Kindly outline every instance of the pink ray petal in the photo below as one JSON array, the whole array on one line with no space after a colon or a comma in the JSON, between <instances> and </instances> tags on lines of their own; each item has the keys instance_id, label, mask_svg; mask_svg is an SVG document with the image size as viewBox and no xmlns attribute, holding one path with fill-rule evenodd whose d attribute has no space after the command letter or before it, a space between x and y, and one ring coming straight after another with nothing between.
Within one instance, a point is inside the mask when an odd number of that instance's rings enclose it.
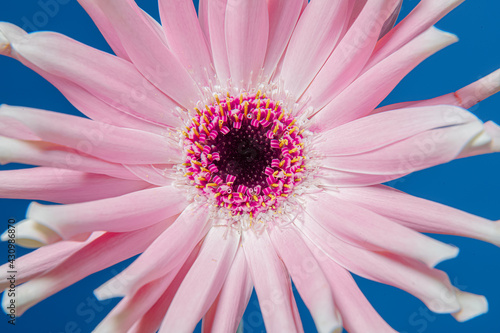
<instances>
[{"instance_id":1,"label":"pink ray petal","mask_svg":"<svg viewBox=\"0 0 500 333\"><path fill-rule=\"evenodd\" d=\"M25 59L16 52L12 52L11 41L25 38L26 32L14 25L8 23L0 22L0 49L3 50L2 54L13 57L43 77L56 87L76 108L89 117L93 119L114 125L130 128L140 129L159 134L165 131L164 125L154 124L149 115L144 113L144 109L140 108L134 111L134 106L120 96L121 104L115 99L109 99L106 95L102 95L102 92L108 91L109 95L113 93L109 86L101 89L95 89L97 83L88 85L85 81L79 78L73 82L63 77L51 74ZM108 103L91 94L92 90L99 96L108 101ZM133 75L144 83L144 79L132 71ZM135 88L128 89L129 92L138 91L136 84ZM170 105L175 106L169 99L164 106ZM176 123L177 119L172 117L172 124ZM130 70L121 72L121 74L130 73ZM164 116L159 121L164 122ZM123 86L123 84L111 86ZM81 82L82 86L76 84ZM129 77L130 82L134 81ZM72 68L69 72L74 71ZM132 65L128 65L129 69Z\"/></svg>"},{"instance_id":2,"label":"pink ray petal","mask_svg":"<svg viewBox=\"0 0 500 333\"><path fill-rule=\"evenodd\" d=\"M329 157L323 159L323 163L325 167L344 171L360 173L394 175L406 174L433 166L445 163L454 159L466 148L468 143L473 141L477 135L483 131L484 127L480 120L460 125L430 130L413 136L407 139L397 142L376 150L354 155Z\"/></svg>"},{"instance_id":3,"label":"pink ray petal","mask_svg":"<svg viewBox=\"0 0 500 333\"><path fill-rule=\"evenodd\" d=\"M140 179L141 179L151 184L158 186L167 186L172 184L173 180L165 169L161 169L153 165L125 165L123 166ZM164 167L171 171L173 166L169 164Z\"/></svg>"},{"instance_id":4,"label":"pink ray petal","mask_svg":"<svg viewBox=\"0 0 500 333\"><path fill-rule=\"evenodd\" d=\"M213 81L214 75L210 52L199 23L193 1L189 0L161 0L159 3L160 13L167 42L170 49L173 53L178 55L180 61L199 86L208 86L211 79Z\"/></svg>"},{"instance_id":5,"label":"pink ray petal","mask_svg":"<svg viewBox=\"0 0 500 333\"><path fill-rule=\"evenodd\" d=\"M447 275L443 272L435 269L431 269L422 263L412 260L402 258L394 254L373 252L350 245L333 236L312 219L306 215L303 222L298 221L294 223L303 233L323 250L332 260L353 273L380 283L391 285L408 292L421 300L432 311L438 313L452 313L460 310L460 305L455 295ZM441 297L445 292L448 297Z\"/></svg>"},{"instance_id":6,"label":"pink ray petal","mask_svg":"<svg viewBox=\"0 0 500 333\"><path fill-rule=\"evenodd\" d=\"M323 109L314 115L311 129L318 131L325 131L353 120L367 115L381 102L408 73L426 58L445 47L457 41L457 38L453 35L439 30L433 27L423 33L393 54L382 61L362 75L354 82L345 89L331 102Z\"/></svg>"},{"instance_id":7,"label":"pink ray petal","mask_svg":"<svg viewBox=\"0 0 500 333\"><path fill-rule=\"evenodd\" d=\"M268 235L264 233L260 235L255 235L253 231L247 231L243 236L243 248L247 261L258 298L267 331L272 332L303 332L302 325L296 307L289 276L283 263L278 256L272 245Z\"/></svg>"},{"instance_id":8,"label":"pink ray petal","mask_svg":"<svg viewBox=\"0 0 500 333\"><path fill-rule=\"evenodd\" d=\"M423 132L441 127L454 126L477 121L477 117L471 113L461 108L447 105L401 109L360 118L325 132L321 134L314 147L319 152L324 156L330 157L348 155L353 155L375 150L396 142L406 139Z\"/></svg>"},{"instance_id":9,"label":"pink ray petal","mask_svg":"<svg viewBox=\"0 0 500 333\"><path fill-rule=\"evenodd\" d=\"M230 72L226 41L225 25L226 9L228 0L221 0L213 1L207 0L206 9L207 9L206 18L203 24L206 24L208 28L208 33L205 31L210 40L211 47L214 66L218 77L222 85L226 85L228 80L230 79Z\"/></svg>"},{"instance_id":10,"label":"pink ray petal","mask_svg":"<svg viewBox=\"0 0 500 333\"><path fill-rule=\"evenodd\" d=\"M142 181L118 179L104 175L94 174L77 171L44 167L37 167L28 169L0 171L0 198L19 199L40 200L66 204L96 200L117 196L145 189L152 185ZM26 179L31 179L27 183Z\"/></svg>"},{"instance_id":11,"label":"pink ray petal","mask_svg":"<svg viewBox=\"0 0 500 333\"><path fill-rule=\"evenodd\" d=\"M199 0L198 11L198 16L199 24L207 42L207 46L211 55L212 55L209 30L208 12L209 0Z\"/></svg>"},{"instance_id":12,"label":"pink ray petal","mask_svg":"<svg viewBox=\"0 0 500 333\"><path fill-rule=\"evenodd\" d=\"M315 243L306 237L302 238L310 249L324 273L324 275L327 279L332 290L334 299L341 313L344 326L348 332L364 332L391 333L397 333L384 320L371 305L357 285L349 272L329 258ZM363 312L362 316L358 315Z\"/></svg>"},{"instance_id":13,"label":"pink ray petal","mask_svg":"<svg viewBox=\"0 0 500 333\"><path fill-rule=\"evenodd\" d=\"M95 291L96 296L101 299L116 297L122 297L129 294L132 295L144 285L181 267L198 242L205 236L211 226L208 215L208 210L206 206L202 206L197 203L192 203L184 210L174 224L161 234L156 239L141 256L137 259L126 269L117 276L104 284ZM112 286L118 284L118 289Z\"/></svg>"},{"instance_id":14,"label":"pink ray petal","mask_svg":"<svg viewBox=\"0 0 500 333\"><path fill-rule=\"evenodd\" d=\"M283 67L280 75L285 85L285 89L295 96L300 96L311 82L328 58L337 44L342 33L346 23L347 2L336 0L315 0L308 5L299 20L291 38L287 51L284 57Z\"/></svg>"},{"instance_id":15,"label":"pink ray petal","mask_svg":"<svg viewBox=\"0 0 500 333\"><path fill-rule=\"evenodd\" d=\"M156 333L158 330L164 318L166 313L170 306L182 282L191 268L200 250L201 244L198 244L192 251L188 258L179 270L174 279L166 291L162 294L160 296L155 304L139 319L133 325L127 332L130 333Z\"/></svg>"},{"instance_id":16,"label":"pink ray petal","mask_svg":"<svg viewBox=\"0 0 500 333\"><path fill-rule=\"evenodd\" d=\"M393 29L400 13L403 2L403 0L398 0L398 4L397 6L391 14L391 15L385 22L383 26L380 34L379 39L383 38L387 33Z\"/></svg>"},{"instance_id":17,"label":"pink ray petal","mask_svg":"<svg viewBox=\"0 0 500 333\"><path fill-rule=\"evenodd\" d=\"M428 106L443 105L443 104L460 106L468 109L500 91L500 68L486 76L454 92L430 99L418 101L403 102L389 105L375 109L372 113L377 113L397 109L412 107Z\"/></svg>"},{"instance_id":18,"label":"pink ray petal","mask_svg":"<svg viewBox=\"0 0 500 333\"><path fill-rule=\"evenodd\" d=\"M175 274L168 274L151 282L150 282L139 289L134 295L124 297L99 324L93 331L95 333L121 332L125 332L133 327L134 323L142 318L142 317L160 298L170 285L175 277Z\"/></svg>"},{"instance_id":19,"label":"pink ray petal","mask_svg":"<svg viewBox=\"0 0 500 333\"><path fill-rule=\"evenodd\" d=\"M310 103L317 109L321 109L327 104L344 89L356 79L368 60L378 39L382 26L399 0L374 0L367 3L358 17L341 40L304 94L305 97L311 97Z\"/></svg>"},{"instance_id":20,"label":"pink ray petal","mask_svg":"<svg viewBox=\"0 0 500 333\"><path fill-rule=\"evenodd\" d=\"M85 153L108 161L117 163L140 164L180 162L178 148L166 138L158 135L137 130L122 128L107 124L98 122L83 118L59 113L29 108L0 105L0 121L18 122L19 126L27 128L43 140L73 148ZM1 135L11 136L8 133L0 132Z\"/></svg>"},{"instance_id":21,"label":"pink ray petal","mask_svg":"<svg viewBox=\"0 0 500 333\"><path fill-rule=\"evenodd\" d=\"M234 230L232 230L228 227L214 227L207 233L198 256L194 263L182 282L160 327L159 333L174 332L193 332L197 324L208 310L216 298L223 285L227 275L230 269L240 242L240 235Z\"/></svg>"},{"instance_id":22,"label":"pink ray petal","mask_svg":"<svg viewBox=\"0 0 500 333\"><path fill-rule=\"evenodd\" d=\"M386 182L405 176L407 173L385 175L387 174L370 174L351 172L329 169L325 168L321 168L316 175L317 178L321 180L321 184L327 188L367 186L376 184L380 184Z\"/></svg>"},{"instance_id":23,"label":"pink ray petal","mask_svg":"<svg viewBox=\"0 0 500 333\"><path fill-rule=\"evenodd\" d=\"M225 18L225 35L229 66L232 82L236 87L248 89L258 83L257 81L263 66L267 48L269 32L269 15L266 0L243 1L237 0L228 0Z\"/></svg>"},{"instance_id":24,"label":"pink ray petal","mask_svg":"<svg viewBox=\"0 0 500 333\"><path fill-rule=\"evenodd\" d=\"M383 216L387 217L405 226L421 232L430 233L439 233L455 235L479 239L500 246L500 223L491 221L459 210L454 208L431 201L409 195L386 186L380 185L360 188L342 188L335 194L332 190L332 195L338 196L340 199L349 201ZM398 202L396 207L393 203Z\"/></svg>"},{"instance_id":25,"label":"pink ray petal","mask_svg":"<svg viewBox=\"0 0 500 333\"><path fill-rule=\"evenodd\" d=\"M175 101L187 108L197 101L200 96L200 92L196 83L173 53L167 47L164 36L161 36L162 32L157 31L158 26L151 24L133 0L94 0L112 24L118 35L127 53L134 64L144 77Z\"/></svg>"},{"instance_id":26,"label":"pink ray petal","mask_svg":"<svg viewBox=\"0 0 500 333\"><path fill-rule=\"evenodd\" d=\"M102 235L102 233L95 233L86 242L68 241L63 241L45 246L16 259L16 269L17 267L16 281L17 285L24 283L37 277L59 265L71 255L93 241L98 237ZM0 286L0 290L7 288L11 283L6 279L10 274L9 262L8 262L1 266L0 267L0 275L1 279Z\"/></svg>"},{"instance_id":27,"label":"pink ray petal","mask_svg":"<svg viewBox=\"0 0 500 333\"><path fill-rule=\"evenodd\" d=\"M445 0L441 1L429 0L421 0L411 13L407 16L393 29L381 39L365 69L367 70L401 48L422 33L431 27L448 13L462 3L465 0Z\"/></svg>"},{"instance_id":28,"label":"pink ray petal","mask_svg":"<svg viewBox=\"0 0 500 333\"><path fill-rule=\"evenodd\" d=\"M85 10L91 18L100 31L103 36L116 55L126 60L130 60L116 32L111 23L106 16L102 11L96 4L96 3L90 0L77 0L80 4Z\"/></svg>"},{"instance_id":29,"label":"pink ray petal","mask_svg":"<svg viewBox=\"0 0 500 333\"><path fill-rule=\"evenodd\" d=\"M294 228L280 228L278 227L269 232L273 244L276 249L278 254L283 261L302 299L311 313L319 333L342 332L342 320L335 304L326 278L321 268L304 242L302 238Z\"/></svg>"},{"instance_id":30,"label":"pink ray petal","mask_svg":"<svg viewBox=\"0 0 500 333\"><path fill-rule=\"evenodd\" d=\"M111 176L116 178L138 180L135 176L122 165L109 162L84 154L74 149L46 142L38 141L23 141L0 136L0 164L17 163L50 167L93 173Z\"/></svg>"},{"instance_id":31,"label":"pink ray petal","mask_svg":"<svg viewBox=\"0 0 500 333\"><path fill-rule=\"evenodd\" d=\"M376 252L386 252L421 261L429 267L433 267L442 261L457 257L459 248L445 244L393 222L359 206L347 202L327 193L322 193L309 199L305 209L306 213L332 235L351 245Z\"/></svg>"},{"instance_id":32,"label":"pink ray petal","mask_svg":"<svg viewBox=\"0 0 500 333\"><path fill-rule=\"evenodd\" d=\"M235 256L234 260L220 292L217 298L203 318L202 333L231 332L236 332L243 315L250 299L253 288L253 286L243 250L239 248Z\"/></svg>"},{"instance_id":33,"label":"pink ray petal","mask_svg":"<svg viewBox=\"0 0 500 333\"><path fill-rule=\"evenodd\" d=\"M27 66L43 74L48 73L48 79L61 86L65 82L70 82L81 87L106 103L126 113L141 119L161 124L177 127L182 125L181 119L172 111L178 105L163 94L137 71L133 65L126 61L75 41L63 35L50 32L39 32L25 35L21 38L14 38L10 41L15 57ZM63 92L71 89L64 88Z\"/></svg>"},{"instance_id":34,"label":"pink ray petal","mask_svg":"<svg viewBox=\"0 0 500 333\"><path fill-rule=\"evenodd\" d=\"M269 77L275 71L276 67L284 52L292 35L294 29L304 6L304 0L268 0L267 3L269 15L269 36L266 55L264 63L264 77ZM305 5L307 5L307 0L306 0Z\"/></svg>"},{"instance_id":35,"label":"pink ray petal","mask_svg":"<svg viewBox=\"0 0 500 333\"><path fill-rule=\"evenodd\" d=\"M31 203L27 212L27 218L47 227L54 231L64 239L69 239L77 235L95 231L128 232L149 226L181 212L189 204L181 191L173 187L156 187L126 194L118 197L111 198L88 202L66 205L42 205L35 202Z\"/></svg>"},{"instance_id":36,"label":"pink ray petal","mask_svg":"<svg viewBox=\"0 0 500 333\"><path fill-rule=\"evenodd\" d=\"M104 269L144 251L163 230L171 223L173 219L171 219L147 228L127 233L107 233L91 242L81 249L75 252L53 269L18 287L19 295L17 299L16 315L20 315L32 306L72 284L93 273ZM8 298L4 296L2 300L2 306L5 308Z\"/></svg>"}]
</instances>

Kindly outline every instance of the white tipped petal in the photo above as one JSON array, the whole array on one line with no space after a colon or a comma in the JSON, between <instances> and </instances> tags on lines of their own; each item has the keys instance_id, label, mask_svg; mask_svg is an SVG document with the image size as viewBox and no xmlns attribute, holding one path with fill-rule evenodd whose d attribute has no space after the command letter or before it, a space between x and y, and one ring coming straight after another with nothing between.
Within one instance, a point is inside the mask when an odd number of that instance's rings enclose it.
<instances>
[{"instance_id":1,"label":"white tipped petal","mask_svg":"<svg viewBox=\"0 0 500 333\"><path fill-rule=\"evenodd\" d=\"M27 248L36 248L57 242L62 239L58 234L49 228L30 219L26 219L15 224L16 236L16 240L17 244ZM7 231L2 234L1 239L3 241L9 240L8 231Z\"/></svg>"},{"instance_id":2,"label":"white tipped petal","mask_svg":"<svg viewBox=\"0 0 500 333\"><path fill-rule=\"evenodd\" d=\"M459 302L461 306L461 310L457 312L452 314L452 315L457 321L462 322L469 320L480 315L484 314L488 312L488 303L487 299L483 296L461 291L457 289L456 294Z\"/></svg>"}]
</instances>

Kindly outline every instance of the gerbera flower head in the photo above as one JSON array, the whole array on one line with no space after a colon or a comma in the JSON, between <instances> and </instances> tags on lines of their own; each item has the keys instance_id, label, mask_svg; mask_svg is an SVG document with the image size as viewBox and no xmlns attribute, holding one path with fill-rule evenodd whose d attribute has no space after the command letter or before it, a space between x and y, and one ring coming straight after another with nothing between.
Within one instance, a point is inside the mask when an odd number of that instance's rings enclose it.
<instances>
[{"instance_id":1,"label":"gerbera flower head","mask_svg":"<svg viewBox=\"0 0 500 333\"><path fill-rule=\"evenodd\" d=\"M30 204L26 219L16 225L16 243L38 249L19 259L17 315L82 278L139 254L129 267L94 292L98 299L124 297L94 332L192 332L202 318L204 332L235 332L255 287L268 332L303 332L291 284L292 279L320 332L395 332L370 305L352 278L351 273L408 291L436 313L450 313L461 322L488 311L486 298L454 288L445 272L433 268L441 261L455 257L459 251L420 232L467 236L500 245L500 225L494 222L394 190L382 183L459 158L500 151L500 127L491 121L484 123L466 109L500 90L499 70L453 93L430 99L378 107L388 94L418 63L457 40L455 36L432 26L462 1L423 1L393 29L402 0L335 1L329 0L200 0L199 16L191 0L159 0L161 26L131 0L78 0L101 31L116 55L97 50L59 34L48 32L29 33L9 23L0 23L0 52L15 58L51 82L86 118L30 108L1 105L0 110L0 162L36 165L40 167L0 172L1 197L49 201L63 205ZM8 311L9 296L4 292L2 307ZM0 271L4 277L10 268L5 264Z\"/></svg>"}]
</instances>

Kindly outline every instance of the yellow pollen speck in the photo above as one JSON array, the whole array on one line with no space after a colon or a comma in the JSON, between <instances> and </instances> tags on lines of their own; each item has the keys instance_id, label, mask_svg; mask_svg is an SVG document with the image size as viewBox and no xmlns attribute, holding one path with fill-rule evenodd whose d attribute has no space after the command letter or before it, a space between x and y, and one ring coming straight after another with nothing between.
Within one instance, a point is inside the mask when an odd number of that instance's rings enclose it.
<instances>
[{"instance_id":1,"label":"yellow pollen speck","mask_svg":"<svg viewBox=\"0 0 500 333\"><path fill-rule=\"evenodd\" d=\"M246 201L246 205L249 209L250 208L250 204L247 202Z\"/></svg>"},{"instance_id":2,"label":"yellow pollen speck","mask_svg":"<svg viewBox=\"0 0 500 333\"><path fill-rule=\"evenodd\" d=\"M258 201L258 198L255 194L253 197L255 201Z\"/></svg>"},{"instance_id":3,"label":"yellow pollen speck","mask_svg":"<svg viewBox=\"0 0 500 333\"><path fill-rule=\"evenodd\" d=\"M210 133L206 127L205 124L202 124L202 127L204 131L208 136Z\"/></svg>"},{"instance_id":4,"label":"yellow pollen speck","mask_svg":"<svg viewBox=\"0 0 500 333\"><path fill-rule=\"evenodd\" d=\"M209 183L207 184L205 185L207 186L212 187L216 187L219 186L215 183Z\"/></svg>"},{"instance_id":5,"label":"yellow pollen speck","mask_svg":"<svg viewBox=\"0 0 500 333\"><path fill-rule=\"evenodd\" d=\"M210 115L211 116L213 117L213 114L210 107L207 105L205 105L205 107L207 111Z\"/></svg>"},{"instance_id":6,"label":"yellow pollen speck","mask_svg":"<svg viewBox=\"0 0 500 333\"><path fill-rule=\"evenodd\" d=\"M194 174L193 172L188 172L183 176L187 177L185 176L190 176Z\"/></svg>"},{"instance_id":7,"label":"yellow pollen speck","mask_svg":"<svg viewBox=\"0 0 500 333\"><path fill-rule=\"evenodd\" d=\"M229 93L228 95L228 99L227 97L226 101L228 109L229 112L232 108L231 103L229 96Z\"/></svg>"},{"instance_id":8,"label":"yellow pollen speck","mask_svg":"<svg viewBox=\"0 0 500 333\"><path fill-rule=\"evenodd\" d=\"M195 126L200 126L199 122L195 119L197 118L192 118L193 123L197 125Z\"/></svg>"},{"instance_id":9,"label":"yellow pollen speck","mask_svg":"<svg viewBox=\"0 0 500 333\"><path fill-rule=\"evenodd\" d=\"M261 109L259 108L258 110L257 121L260 121L261 115ZM258 105L257 107L259 107Z\"/></svg>"},{"instance_id":10,"label":"yellow pollen speck","mask_svg":"<svg viewBox=\"0 0 500 333\"><path fill-rule=\"evenodd\" d=\"M279 184L274 183L272 184L271 185L271 186L276 188L279 187Z\"/></svg>"},{"instance_id":11,"label":"yellow pollen speck","mask_svg":"<svg viewBox=\"0 0 500 333\"><path fill-rule=\"evenodd\" d=\"M277 111L279 107L280 103L279 101L278 101L275 106L275 109L273 110Z\"/></svg>"},{"instance_id":12,"label":"yellow pollen speck","mask_svg":"<svg viewBox=\"0 0 500 333\"><path fill-rule=\"evenodd\" d=\"M281 121L285 114L285 112L283 109L279 117L278 118L279 121Z\"/></svg>"}]
</instances>

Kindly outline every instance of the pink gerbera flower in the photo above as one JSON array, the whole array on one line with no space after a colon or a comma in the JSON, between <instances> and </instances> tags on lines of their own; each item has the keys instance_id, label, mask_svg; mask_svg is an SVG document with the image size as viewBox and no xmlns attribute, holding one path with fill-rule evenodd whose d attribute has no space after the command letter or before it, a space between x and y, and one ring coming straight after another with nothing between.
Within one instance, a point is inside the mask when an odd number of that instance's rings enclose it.
<instances>
[{"instance_id":1,"label":"pink gerbera flower","mask_svg":"<svg viewBox=\"0 0 500 333\"><path fill-rule=\"evenodd\" d=\"M405 75L425 59L458 39L432 26L462 1L422 0L408 17L392 29L402 0L312 0L201 0L198 18L192 0L159 0L162 26L138 8L133 0L79 0L113 49L116 56L89 47L60 34L46 32L28 33L10 23L0 23L0 52L20 61L55 85L72 104L91 119L4 104L0 108L0 163L17 162L41 167L0 172L2 197L50 201L64 205L30 204L26 220L17 223L16 241L23 246L40 248L18 260L16 315L90 274L142 253L127 269L95 291L97 298L124 297L94 332L192 332L202 317L204 332L236 332L252 291L255 287L268 332L303 332L291 286L292 280L321 332L394 332L363 296L349 272L399 288L419 298L435 313L450 313L461 322L488 311L486 298L455 289L446 274L433 266L457 255L458 249L419 232L442 233L470 237L500 245L500 224L394 190L380 184L458 158L500 151L500 127L492 122L483 123L466 109L500 90L500 70L456 92L428 100L377 107ZM3 266L1 286L7 287L8 264ZM4 292L3 305L5 310L11 299Z\"/></svg>"}]
</instances>

